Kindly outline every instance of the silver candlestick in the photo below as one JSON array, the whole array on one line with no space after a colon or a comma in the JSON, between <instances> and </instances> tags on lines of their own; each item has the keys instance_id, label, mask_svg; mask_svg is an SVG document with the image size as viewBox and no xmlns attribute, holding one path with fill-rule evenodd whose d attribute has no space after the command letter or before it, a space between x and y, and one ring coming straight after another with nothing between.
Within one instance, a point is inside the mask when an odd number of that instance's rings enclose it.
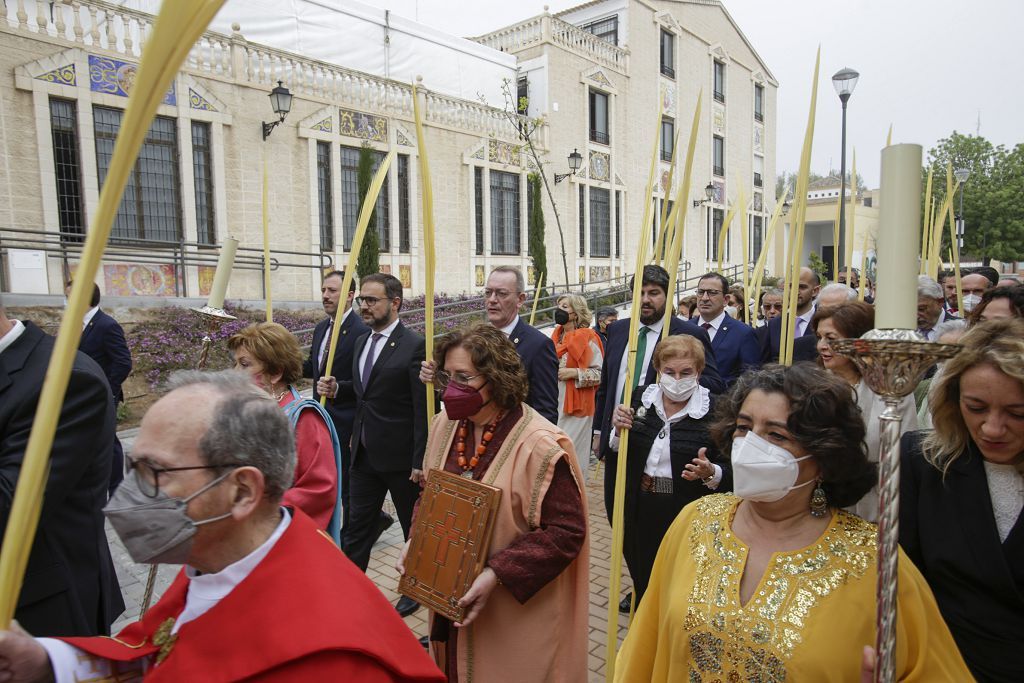
<instances>
[{"instance_id":1,"label":"silver candlestick","mask_svg":"<svg viewBox=\"0 0 1024 683\"><path fill-rule=\"evenodd\" d=\"M202 340L200 356L196 366L197 371L205 369L213 342L212 335L221 325L238 318L227 313L222 309L204 305L203 307L189 309L201 316L207 327L207 331ZM149 570L140 609L139 618L141 619L150 606L155 586L155 582L157 575L158 565L152 564Z\"/></svg>"},{"instance_id":2,"label":"silver candlestick","mask_svg":"<svg viewBox=\"0 0 1024 683\"><path fill-rule=\"evenodd\" d=\"M928 369L940 360L951 358L961 349L960 345L927 342L915 330L897 329L876 329L868 332L860 338L830 341L833 352L848 357L855 363L868 387L884 398L885 408L880 417L880 438L878 504L878 576L876 589L877 607L876 663L874 681L881 683L892 683L895 679L895 639L899 525L900 441L902 417L899 407L900 401L914 390Z\"/></svg>"}]
</instances>

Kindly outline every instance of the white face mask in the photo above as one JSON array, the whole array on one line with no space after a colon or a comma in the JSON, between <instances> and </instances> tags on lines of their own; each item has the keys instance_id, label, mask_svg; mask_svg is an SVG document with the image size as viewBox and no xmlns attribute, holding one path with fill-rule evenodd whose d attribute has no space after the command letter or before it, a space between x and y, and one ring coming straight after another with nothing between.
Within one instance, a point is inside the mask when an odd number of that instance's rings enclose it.
<instances>
[{"instance_id":1,"label":"white face mask","mask_svg":"<svg viewBox=\"0 0 1024 683\"><path fill-rule=\"evenodd\" d=\"M666 397L675 402L681 402L687 400L692 394L698 385L698 380L697 376L692 376L676 379L666 374L662 374L658 384Z\"/></svg>"},{"instance_id":2,"label":"white face mask","mask_svg":"<svg viewBox=\"0 0 1024 683\"><path fill-rule=\"evenodd\" d=\"M738 313L737 307L729 305L725 307L725 311L728 316L732 318L736 318Z\"/></svg>"},{"instance_id":3,"label":"white face mask","mask_svg":"<svg viewBox=\"0 0 1024 683\"><path fill-rule=\"evenodd\" d=\"M982 299L979 295L969 294L963 297L963 307L966 312L970 312L980 303Z\"/></svg>"},{"instance_id":4,"label":"white face mask","mask_svg":"<svg viewBox=\"0 0 1024 683\"><path fill-rule=\"evenodd\" d=\"M747 500L759 502L774 502L779 500L792 490L812 483L814 478L796 486L799 471L798 462L813 457L812 455L796 458L788 451L767 441L752 431L748 431L744 437L734 438L731 455L735 495Z\"/></svg>"}]
</instances>

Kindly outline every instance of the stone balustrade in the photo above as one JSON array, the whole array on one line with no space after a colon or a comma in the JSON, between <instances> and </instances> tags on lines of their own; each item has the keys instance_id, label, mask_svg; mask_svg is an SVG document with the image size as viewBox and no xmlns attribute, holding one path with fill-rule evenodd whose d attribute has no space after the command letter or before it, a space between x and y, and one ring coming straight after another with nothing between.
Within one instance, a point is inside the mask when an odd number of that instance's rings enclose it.
<instances>
[{"instance_id":1,"label":"stone balustrade","mask_svg":"<svg viewBox=\"0 0 1024 683\"><path fill-rule=\"evenodd\" d=\"M545 13L515 24L472 39L491 48L511 53L515 53L532 46L547 43L555 44L595 62L624 74L628 73L628 51L558 18Z\"/></svg>"},{"instance_id":2,"label":"stone balustrade","mask_svg":"<svg viewBox=\"0 0 1024 683\"><path fill-rule=\"evenodd\" d=\"M342 104L356 109L409 119L413 116L412 87L408 84L361 72L245 40L237 23L231 36L209 31L201 35L187 57L182 70L203 77L218 78L241 84L270 88L280 79L296 95ZM31 33L95 50L101 50L136 59L140 57L155 20L153 15L98 0L8 0L0 3L0 30ZM479 102L447 96L424 89L424 123L479 135L513 141L518 139L518 125L504 111Z\"/></svg>"}]
</instances>

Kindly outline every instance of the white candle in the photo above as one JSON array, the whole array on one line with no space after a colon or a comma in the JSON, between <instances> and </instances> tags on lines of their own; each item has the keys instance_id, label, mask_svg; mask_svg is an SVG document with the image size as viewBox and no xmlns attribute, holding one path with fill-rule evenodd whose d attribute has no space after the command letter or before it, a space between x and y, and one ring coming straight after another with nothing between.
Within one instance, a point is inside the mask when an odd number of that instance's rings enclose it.
<instances>
[{"instance_id":1,"label":"white candle","mask_svg":"<svg viewBox=\"0 0 1024 683\"><path fill-rule=\"evenodd\" d=\"M918 258L920 251L922 146L914 144L899 144L885 147L881 153L881 181L875 326L879 329L915 329L916 322Z\"/></svg>"},{"instance_id":2,"label":"white candle","mask_svg":"<svg viewBox=\"0 0 1024 683\"><path fill-rule=\"evenodd\" d=\"M236 251L239 243L237 239L229 237L224 240L220 253L213 282L207 304L208 308L223 309L226 292L235 257Z\"/></svg>"}]
</instances>

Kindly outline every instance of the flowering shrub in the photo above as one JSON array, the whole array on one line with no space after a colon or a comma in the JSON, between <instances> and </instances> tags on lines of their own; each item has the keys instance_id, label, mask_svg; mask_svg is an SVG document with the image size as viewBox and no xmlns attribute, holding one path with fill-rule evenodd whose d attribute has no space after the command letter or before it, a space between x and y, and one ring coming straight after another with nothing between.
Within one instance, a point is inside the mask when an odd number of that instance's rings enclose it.
<instances>
[{"instance_id":1,"label":"flowering shrub","mask_svg":"<svg viewBox=\"0 0 1024 683\"><path fill-rule=\"evenodd\" d=\"M485 319L484 303L479 295L457 295L451 296L443 293L434 295L435 314L435 335L440 335L457 328ZM403 300L401 319L404 325L423 335L425 327L425 295Z\"/></svg>"},{"instance_id":2,"label":"flowering shrub","mask_svg":"<svg viewBox=\"0 0 1024 683\"><path fill-rule=\"evenodd\" d=\"M144 378L151 389L157 389L175 370L194 369L200 357L203 337L209 332L203 318L188 308L180 307L153 308L145 321L127 327L126 334L134 362L133 376ZM226 303L225 310L238 319L214 326L211 335L213 342L206 366L210 370L224 369L232 366L225 342L230 336L248 325L265 319L264 310L246 308ZM479 297L437 295L434 305L455 304L435 311L435 333L440 334L484 318L484 307ZM300 345L307 347L311 344L312 328L325 316L321 310L280 310L274 312L274 321L297 333ZM421 333L424 329L424 308L425 296L404 300L401 315L403 324Z\"/></svg>"},{"instance_id":3,"label":"flowering shrub","mask_svg":"<svg viewBox=\"0 0 1024 683\"><path fill-rule=\"evenodd\" d=\"M208 331L204 318L189 309L181 307L162 307L151 310L146 321L133 325L126 331L127 341L133 357L133 375L143 377L152 389L158 388L175 370L195 368L200 357L203 338ZM264 311L225 304L225 310L238 319L214 326L211 335L213 342L206 367L212 370L230 368L231 361L226 349L225 340L241 329L255 322L262 322L265 318ZM292 331L310 330L299 336L300 345L308 346L311 342L311 329L323 316L322 311L304 311L283 310L274 312L274 321Z\"/></svg>"}]
</instances>

